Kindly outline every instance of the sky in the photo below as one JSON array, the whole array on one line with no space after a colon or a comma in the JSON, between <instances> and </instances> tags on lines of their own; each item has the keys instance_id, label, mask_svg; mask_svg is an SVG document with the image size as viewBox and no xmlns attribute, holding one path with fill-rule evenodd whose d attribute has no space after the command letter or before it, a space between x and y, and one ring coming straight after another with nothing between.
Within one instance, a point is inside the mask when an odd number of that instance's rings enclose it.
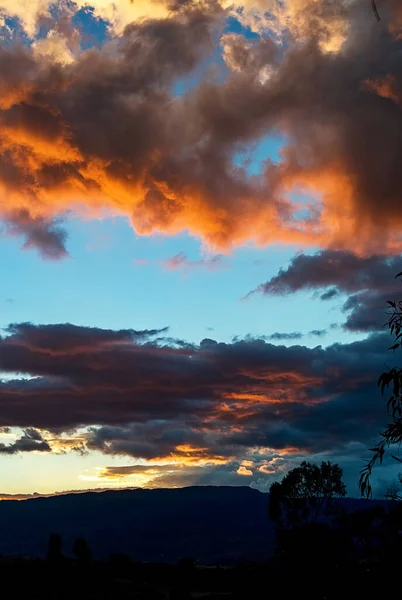
<instances>
[{"instance_id":1,"label":"sky","mask_svg":"<svg viewBox=\"0 0 402 600\"><path fill-rule=\"evenodd\" d=\"M84 489L202 485L249 485L263 491L303 460L330 460L341 464L350 495L358 495L358 475L388 416L375 382L384 368L398 358L387 351L391 341L384 326L387 300L399 297L402 248L400 194L402 187L402 10L398 0L384 0L379 9L382 19L377 23L368 0L204 0L0 1L0 251L2 270L0 301L0 497L21 498ZM400 469L388 460L374 473L374 494L381 495Z\"/></svg>"}]
</instances>

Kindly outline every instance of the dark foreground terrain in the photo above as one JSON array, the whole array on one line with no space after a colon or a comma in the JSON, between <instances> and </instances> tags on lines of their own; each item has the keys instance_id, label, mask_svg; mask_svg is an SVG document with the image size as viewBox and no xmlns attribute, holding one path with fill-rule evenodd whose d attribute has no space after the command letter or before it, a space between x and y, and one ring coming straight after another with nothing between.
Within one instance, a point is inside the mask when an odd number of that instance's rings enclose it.
<instances>
[{"instance_id":1,"label":"dark foreground terrain","mask_svg":"<svg viewBox=\"0 0 402 600\"><path fill-rule=\"evenodd\" d=\"M330 564L305 561L285 566L273 563L261 564L241 564L231 567L208 567L184 565L142 564L131 562L125 558L116 556L105 562L84 566L72 563L56 566L37 560L0 559L0 575L3 589L9 597L48 600L197 600L229 600L286 599L307 598L311 600L341 600L345 598L358 598L373 599L400 596L400 586L395 563L368 563Z\"/></svg>"},{"instance_id":2,"label":"dark foreground terrain","mask_svg":"<svg viewBox=\"0 0 402 600\"><path fill-rule=\"evenodd\" d=\"M340 600L344 598L382 598L400 595L399 568L402 549L402 505L343 499L336 517L332 520L286 530L275 530L267 515L267 495L248 488L199 487L173 490L137 490L70 495L17 502L7 501L0 502L0 576L4 595L19 598L59 600L121 599L154 600L239 600L308 598L312 600Z\"/></svg>"},{"instance_id":3,"label":"dark foreground terrain","mask_svg":"<svg viewBox=\"0 0 402 600\"><path fill-rule=\"evenodd\" d=\"M262 561L273 554L275 543L275 530L267 515L268 495L247 487L187 487L189 488L148 490L142 489L65 495L21 501L0 501L0 555L44 558L50 534L57 533L63 537L63 554L70 556L74 539L85 538L95 559L105 559L113 553L125 554L133 559L141 561L175 563L185 556L191 556L204 565L233 564L240 560ZM342 505L360 508L371 505L367 500L343 500Z\"/></svg>"}]
</instances>

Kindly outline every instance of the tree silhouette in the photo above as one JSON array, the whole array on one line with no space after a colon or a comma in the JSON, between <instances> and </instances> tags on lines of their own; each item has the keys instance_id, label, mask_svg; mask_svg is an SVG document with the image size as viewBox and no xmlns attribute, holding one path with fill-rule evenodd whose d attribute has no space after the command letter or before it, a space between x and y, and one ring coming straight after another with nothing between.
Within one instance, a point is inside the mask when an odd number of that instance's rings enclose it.
<instances>
[{"instance_id":1,"label":"tree silhouette","mask_svg":"<svg viewBox=\"0 0 402 600\"><path fill-rule=\"evenodd\" d=\"M335 510L336 504L336 499L346 496L346 487L342 480L342 469L336 464L329 462L322 462L320 466L303 461L298 468L292 470L279 482L273 483L270 489L270 495L268 509L269 515L276 526L276 545L277 557L293 565L299 565L313 562L317 564L329 563L343 553L342 537L336 529L332 527L328 521L328 515L334 516L339 512Z\"/></svg>"},{"instance_id":2,"label":"tree silhouette","mask_svg":"<svg viewBox=\"0 0 402 600\"><path fill-rule=\"evenodd\" d=\"M47 561L50 563L59 563L63 559L62 548L62 538L60 534L53 533L49 537L47 555Z\"/></svg>"},{"instance_id":3,"label":"tree silhouette","mask_svg":"<svg viewBox=\"0 0 402 600\"><path fill-rule=\"evenodd\" d=\"M373 469L377 463L382 464L386 450L391 446L402 442L402 367L390 368L379 376L378 384L381 388L381 392L384 393L385 388L391 388L392 392L387 403L387 409L392 419L381 434L381 438L375 447L370 449L373 453L372 459L368 460L366 466L362 469L359 481L359 486L362 496L371 497L372 493L371 478ZM394 342L389 349L395 352L402 347L402 301L388 301L387 303L391 311L388 315L387 325ZM391 455L394 460L402 463L402 458L395 455ZM402 276L402 272L396 275L396 279Z\"/></svg>"},{"instance_id":4,"label":"tree silhouette","mask_svg":"<svg viewBox=\"0 0 402 600\"><path fill-rule=\"evenodd\" d=\"M90 564L92 557L91 551L88 545L86 540L83 538L77 538L73 544L72 551L75 556L77 560L80 564Z\"/></svg>"},{"instance_id":5,"label":"tree silhouette","mask_svg":"<svg viewBox=\"0 0 402 600\"><path fill-rule=\"evenodd\" d=\"M328 514L333 508L335 499L346 496L346 487L342 480L342 470L339 465L329 462L322 462L320 466L303 461L300 465L292 470L279 482L273 483L270 489L270 496L268 510L270 517L279 529L285 529L305 526L316 523L321 516Z\"/></svg>"}]
</instances>

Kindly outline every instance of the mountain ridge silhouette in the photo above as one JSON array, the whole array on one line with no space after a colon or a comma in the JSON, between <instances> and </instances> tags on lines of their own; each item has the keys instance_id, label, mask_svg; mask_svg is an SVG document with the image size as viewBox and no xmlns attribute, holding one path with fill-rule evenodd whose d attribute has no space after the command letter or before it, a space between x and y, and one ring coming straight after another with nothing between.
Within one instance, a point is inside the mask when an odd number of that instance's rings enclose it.
<instances>
[{"instance_id":1,"label":"mountain ridge silhouette","mask_svg":"<svg viewBox=\"0 0 402 600\"><path fill-rule=\"evenodd\" d=\"M267 514L268 494L246 486L194 486L181 488L134 489L76 493L32 498L25 500L0 500L0 554L5 556L44 557L50 533L57 533L63 536L63 550L66 556L71 556L72 544L76 538L85 538L92 550L94 558L103 559L114 553L124 554L136 560L158 562L176 562L185 556L191 556L203 564L230 564L242 560L263 560L272 554L275 541L275 529ZM356 510L385 502L349 498L342 500L341 504L350 510Z\"/></svg>"}]
</instances>

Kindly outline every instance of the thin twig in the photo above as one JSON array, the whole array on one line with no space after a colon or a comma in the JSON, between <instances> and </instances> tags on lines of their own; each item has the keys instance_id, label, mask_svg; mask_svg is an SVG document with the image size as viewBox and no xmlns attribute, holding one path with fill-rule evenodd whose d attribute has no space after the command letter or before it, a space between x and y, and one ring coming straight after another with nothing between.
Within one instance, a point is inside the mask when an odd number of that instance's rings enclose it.
<instances>
[{"instance_id":1,"label":"thin twig","mask_svg":"<svg viewBox=\"0 0 402 600\"><path fill-rule=\"evenodd\" d=\"M375 0L371 0L372 4L372 8L374 13L377 20L378 21L382 20L379 14L377 9L376 2Z\"/></svg>"}]
</instances>

